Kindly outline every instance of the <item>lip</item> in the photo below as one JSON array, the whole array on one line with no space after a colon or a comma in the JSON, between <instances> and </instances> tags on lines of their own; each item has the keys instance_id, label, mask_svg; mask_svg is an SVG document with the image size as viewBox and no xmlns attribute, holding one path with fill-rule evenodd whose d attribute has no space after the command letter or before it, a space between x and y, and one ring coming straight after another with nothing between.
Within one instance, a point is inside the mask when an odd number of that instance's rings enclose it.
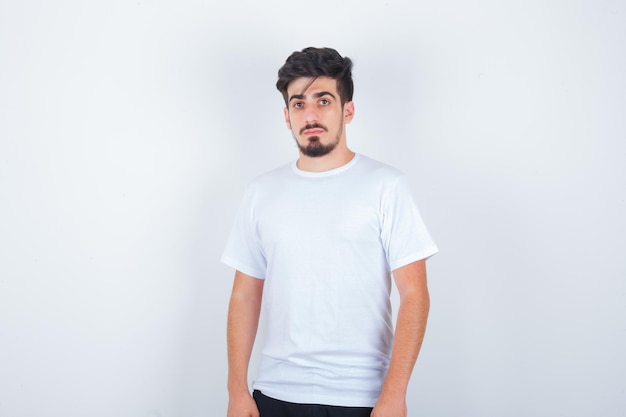
<instances>
[{"instance_id":1,"label":"lip","mask_svg":"<svg viewBox=\"0 0 626 417\"><path fill-rule=\"evenodd\" d=\"M319 128L315 128L313 129L309 129L304 131L304 134L307 135L318 135L323 133L324 131L323 129Z\"/></svg>"}]
</instances>

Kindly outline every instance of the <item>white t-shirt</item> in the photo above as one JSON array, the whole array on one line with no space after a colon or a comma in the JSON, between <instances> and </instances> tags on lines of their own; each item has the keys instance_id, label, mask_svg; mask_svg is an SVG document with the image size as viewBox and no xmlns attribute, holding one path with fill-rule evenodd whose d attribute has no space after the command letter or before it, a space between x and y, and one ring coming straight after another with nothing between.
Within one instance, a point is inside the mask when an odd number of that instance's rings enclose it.
<instances>
[{"instance_id":1,"label":"white t-shirt","mask_svg":"<svg viewBox=\"0 0 626 417\"><path fill-rule=\"evenodd\" d=\"M268 322L266 342L263 348L259 373L253 384L254 388L273 398L289 402L349 406L372 407L379 396L390 358L393 336L390 296L392 270L435 254L437 249L426 228L411 194L406 176L394 168L357 154L348 164L326 172L301 171L292 163L262 175L249 184L237 214L232 231L221 261L250 276L264 280L263 312Z\"/></svg>"}]
</instances>

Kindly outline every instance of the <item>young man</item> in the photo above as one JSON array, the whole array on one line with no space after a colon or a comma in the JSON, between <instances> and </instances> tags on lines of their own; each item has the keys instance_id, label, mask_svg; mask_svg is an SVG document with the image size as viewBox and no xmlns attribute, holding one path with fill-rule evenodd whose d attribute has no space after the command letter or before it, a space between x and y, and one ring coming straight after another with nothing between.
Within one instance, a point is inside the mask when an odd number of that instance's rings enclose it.
<instances>
[{"instance_id":1,"label":"young man","mask_svg":"<svg viewBox=\"0 0 626 417\"><path fill-rule=\"evenodd\" d=\"M351 122L354 112L351 60L328 48L307 48L291 55L279 71L277 87L285 99L284 117L300 151L296 161L259 177L249 184L237 214L222 261L236 270L228 317L229 404L227 417L292 417L315 416L344 417L406 417L406 389L423 339L429 308L425 260L437 251L412 198L406 177L398 170L353 152L347 147L345 125ZM257 329L262 299L268 325L258 376L253 383L253 397L248 390L248 365ZM392 275L399 291L400 301L394 339L389 295Z\"/></svg>"}]
</instances>

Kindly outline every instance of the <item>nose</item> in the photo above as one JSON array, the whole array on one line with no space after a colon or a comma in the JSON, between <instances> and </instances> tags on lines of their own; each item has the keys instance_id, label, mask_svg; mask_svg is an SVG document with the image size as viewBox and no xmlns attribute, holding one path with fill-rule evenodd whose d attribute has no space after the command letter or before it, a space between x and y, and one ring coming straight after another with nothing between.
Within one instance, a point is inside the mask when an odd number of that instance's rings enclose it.
<instances>
[{"instance_id":1,"label":"nose","mask_svg":"<svg viewBox=\"0 0 626 417\"><path fill-rule=\"evenodd\" d=\"M305 110L305 123L310 124L318 122L319 120L318 114L314 106L308 106Z\"/></svg>"}]
</instances>

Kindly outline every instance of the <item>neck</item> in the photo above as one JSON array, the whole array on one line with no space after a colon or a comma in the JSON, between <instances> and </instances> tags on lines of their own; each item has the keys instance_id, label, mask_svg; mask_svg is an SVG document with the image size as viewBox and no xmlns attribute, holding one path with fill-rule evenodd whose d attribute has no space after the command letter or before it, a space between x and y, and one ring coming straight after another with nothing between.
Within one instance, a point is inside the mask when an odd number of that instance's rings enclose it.
<instances>
[{"instance_id":1,"label":"neck","mask_svg":"<svg viewBox=\"0 0 626 417\"><path fill-rule=\"evenodd\" d=\"M338 147L328 154L320 157L309 157L301 153L296 164L300 170L314 172L320 172L329 171L333 169L338 168L348 163L354 157L355 153L346 147Z\"/></svg>"}]
</instances>

